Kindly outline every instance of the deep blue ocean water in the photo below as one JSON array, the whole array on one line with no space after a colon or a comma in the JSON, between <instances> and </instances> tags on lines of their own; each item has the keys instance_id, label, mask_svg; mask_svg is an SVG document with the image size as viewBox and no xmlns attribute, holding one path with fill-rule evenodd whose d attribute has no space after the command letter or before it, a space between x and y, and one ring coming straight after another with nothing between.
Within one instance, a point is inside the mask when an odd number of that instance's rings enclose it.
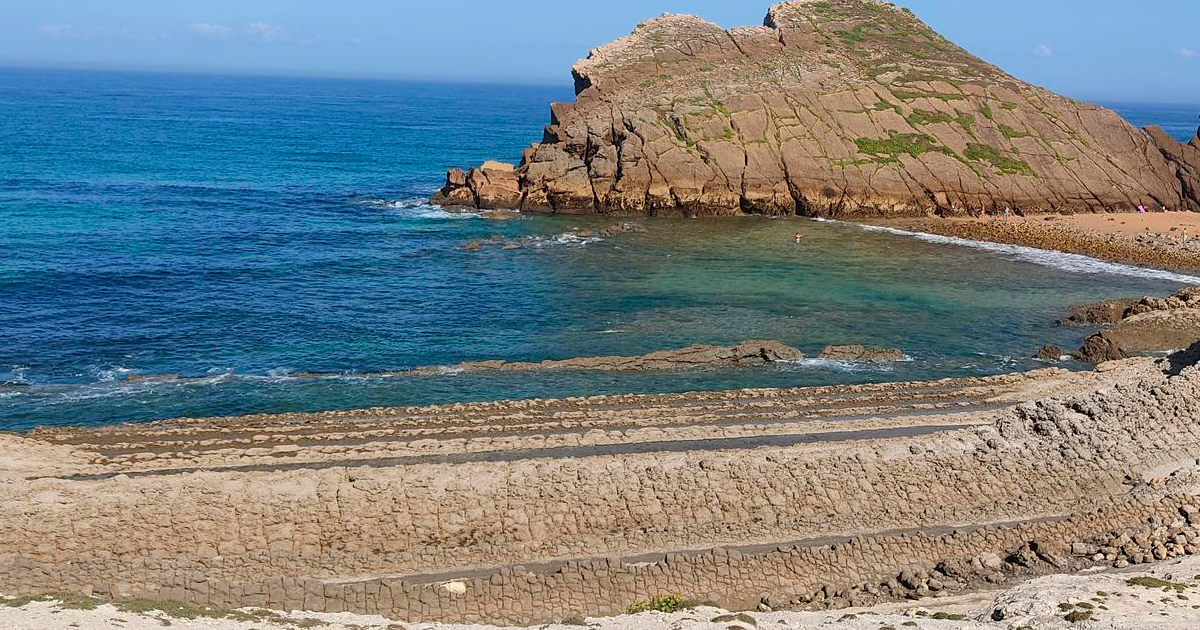
<instances>
[{"instance_id":1,"label":"deep blue ocean water","mask_svg":"<svg viewBox=\"0 0 1200 630\"><path fill-rule=\"evenodd\" d=\"M570 88L497 86L375 81L17 70L0 70L0 430L169 418L602 393L802 385L986 374L1038 366L1026 358L1047 342L1076 346L1086 331L1055 328L1053 323L1073 301L1171 291L1187 279L1006 247L970 248L840 224L795 220L637 221L647 229L598 240L577 234L612 222L586 217L530 217L504 222L442 212L422 201L439 186L446 168L495 158L513 161L541 133L550 101L570 99ZM885 368L811 361L762 369L646 374L535 374L361 377L371 372L482 359L529 360L646 352L698 343L731 343L753 338L780 339L813 354L832 342L902 347L913 360ZM1158 123L1183 139L1195 132L1197 109L1123 105L1120 113L1139 124ZM491 237L513 244L466 252L462 244ZM340 372L337 378L296 378L299 372ZM808 235L802 248L790 241L797 229Z\"/></svg>"}]
</instances>

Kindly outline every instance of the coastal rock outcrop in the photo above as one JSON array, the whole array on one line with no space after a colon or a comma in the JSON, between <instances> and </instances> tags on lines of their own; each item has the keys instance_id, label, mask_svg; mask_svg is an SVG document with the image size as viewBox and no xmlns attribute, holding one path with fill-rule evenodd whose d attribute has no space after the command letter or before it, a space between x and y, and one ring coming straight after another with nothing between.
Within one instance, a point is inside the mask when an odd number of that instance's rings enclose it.
<instances>
[{"instance_id":1,"label":"coastal rock outcrop","mask_svg":"<svg viewBox=\"0 0 1200 630\"><path fill-rule=\"evenodd\" d=\"M746 214L857 217L994 212L1087 212L1135 209L1138 205L1200 210L1200 139L1183 145L1156 129L1138 130L1107 109L1065 98L1016 79L943 38L907 10L874 0L797 0L772 6L762 26L726 29L689 15L665 15L642 23L628 36L598 48L573 68L577 94L574 103L555 103L541 141L525 150L519 165L487 164L467 172L454 168L433 201L442 205L547 212L690 217Z\"/></svg>"},{"instance_id":2,"label":"coastal rock outcrop","mask_svg":"<svg viewBox=\"0 0 1200 630\"><path fill-rule=\"evenodd\" d=\"M886 363L906 360L906 354L900 349L868 348L861 345L850 345L848 346L827 346L818 357L822 359L841 361L850 361L872 363Z\"/></svg>"},{"instance_id":3,"label":"coastal rock outcrop","mask_svg":"<svg viewBox=\"0 0 1200 630\"><path fill-rule=\"evenodd\" d=\"M1190 347L1200 341L1200 288L1190 287L1181 290L1166 298L1146 297L1139 301L1129 300L1112 300L1089 306L1072 306L1072 316L1062 321L1066 323L1112 323L1112 326L1088 338L1076 356L1082 361L1096 363L1126 358L1130 355L1174 351Z\"/></svg>"},{"instance_id":4,"label":"coastal rock outcrop","mask_svg":"<svg viewBox=\"0 0 1200 630\"><path fill-rule=\"evenodd\" d=\"M634 371L674 370L709 367L729 367L756 366L803 359L803 354L797 349L776 341L747 341L731 346L694 345L683 349L660 351L633 357L616 356L576 358L535 362L484 361L463 363L447 368L417 368L406 373L412 375L443 374L449 369L469 372L490 371L517 371L534 372L560 370Z\"/></svg>"}]
</instances>

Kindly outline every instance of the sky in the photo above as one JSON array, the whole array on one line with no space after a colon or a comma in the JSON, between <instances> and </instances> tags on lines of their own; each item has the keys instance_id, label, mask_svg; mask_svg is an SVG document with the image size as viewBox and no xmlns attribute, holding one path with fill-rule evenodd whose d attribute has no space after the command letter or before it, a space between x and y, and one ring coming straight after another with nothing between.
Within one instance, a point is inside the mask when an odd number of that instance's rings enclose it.
<instances>
[{"instance_id":1,"label":"sky","mask_svg":"<svg viewBox=\"0 0 1200 630\"><path fill-rule=\"evenodd\" d=\"M538 0L185 0L0 0L0 65L81 68L354 76L571 85L569 66L595 46L628 33L640 21L664 12L696 14L726 27L762 24L769 0L609 0L585 2ZM1092 100L1200 104L1200 1L1188 0L897 0L949 39L1020 78L1076 98Z\"/></svg>"}]
</instances>

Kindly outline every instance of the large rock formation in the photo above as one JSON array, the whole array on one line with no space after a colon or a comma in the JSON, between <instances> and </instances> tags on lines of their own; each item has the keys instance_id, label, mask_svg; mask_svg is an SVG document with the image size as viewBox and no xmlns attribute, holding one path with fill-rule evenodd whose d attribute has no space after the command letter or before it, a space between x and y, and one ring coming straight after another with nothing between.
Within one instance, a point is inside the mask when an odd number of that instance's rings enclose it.
<instances>
[{"instance_id":1,"label":"large rock formation","mask_svg":"<svg viewBox=\"0 0 1200 630\"><path fill-rule=\"evenodd\" d=\"M681 216L753 214L857 217L960 213L1013 208L1022 212L1129 210L1139 205L1200 210L1200 139L1184 146L1157 130L1138 130L1107 109L1065 98L1015 79L942 38L907 10L872 0L800 0L772 6L762 27L724 29L693 16L667 15L640 24L630 36L598 48L574 67L576 102L555 104L542 141L526 150L517 168L491 163L467 173L455 168L433 201L442 205L572 213Z\"/></svg>"}]
</instances>

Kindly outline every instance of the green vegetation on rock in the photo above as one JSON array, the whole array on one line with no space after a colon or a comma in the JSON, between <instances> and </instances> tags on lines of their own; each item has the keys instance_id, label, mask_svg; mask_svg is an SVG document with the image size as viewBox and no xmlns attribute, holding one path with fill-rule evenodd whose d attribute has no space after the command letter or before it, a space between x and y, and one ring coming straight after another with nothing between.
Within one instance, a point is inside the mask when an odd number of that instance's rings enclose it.
<instances>
[{"instance_id":1,"label":"green vegetation on rock","mask_svg":"<svg viewBox=\"0 0 1200 630\"><path fill-rule=\"evenodd\" d=\"M926 134L902 134L891 132L888 139L857 138L855 142L860 153L874 156L879 162L893 162L898 161L899 156L906 154L914 158L929 152L949 153L949 149L937 144L936 139Z\"/></svg>"},{"instance_id":2,"label":"green vegetation on rock","mask_svg":"<svg viewBox=\"0 0 1200 630\"><path fill-rule=\"evenodd\" d=\"M966 96L960 93L951 93L925 92L905 90L893 90L892 93L898 99L904 101L911 101L924 98L946 101L965 100Z\"/></svg>"},{"instance_id":3,"label":"green vegetation on rock","mask_svg":"<svg viewBox=\"0 0 1200 630\"><path fill-rule=\"evenodd\" d=\"M1007 138L1012 139L1029 137L1033 134L1018 131L1009 126L1004 124L1000 124L999 127L1000 132Z\"/></svg>"},{"instance_id":4,"label":"green vegetation on rock","mask_svg":"<svg viewBox=\"0 0 1200 630\"><path fill-rule=\"evenodd\" d=\"M1024 175L1032 177L1038 176L1033 168L1026 162L1003 155L998 148L985 145L971 143L968 147L964 155L969 160L989 163L1005 174L1014 175Z\"/></svg>"}]
</instances>

